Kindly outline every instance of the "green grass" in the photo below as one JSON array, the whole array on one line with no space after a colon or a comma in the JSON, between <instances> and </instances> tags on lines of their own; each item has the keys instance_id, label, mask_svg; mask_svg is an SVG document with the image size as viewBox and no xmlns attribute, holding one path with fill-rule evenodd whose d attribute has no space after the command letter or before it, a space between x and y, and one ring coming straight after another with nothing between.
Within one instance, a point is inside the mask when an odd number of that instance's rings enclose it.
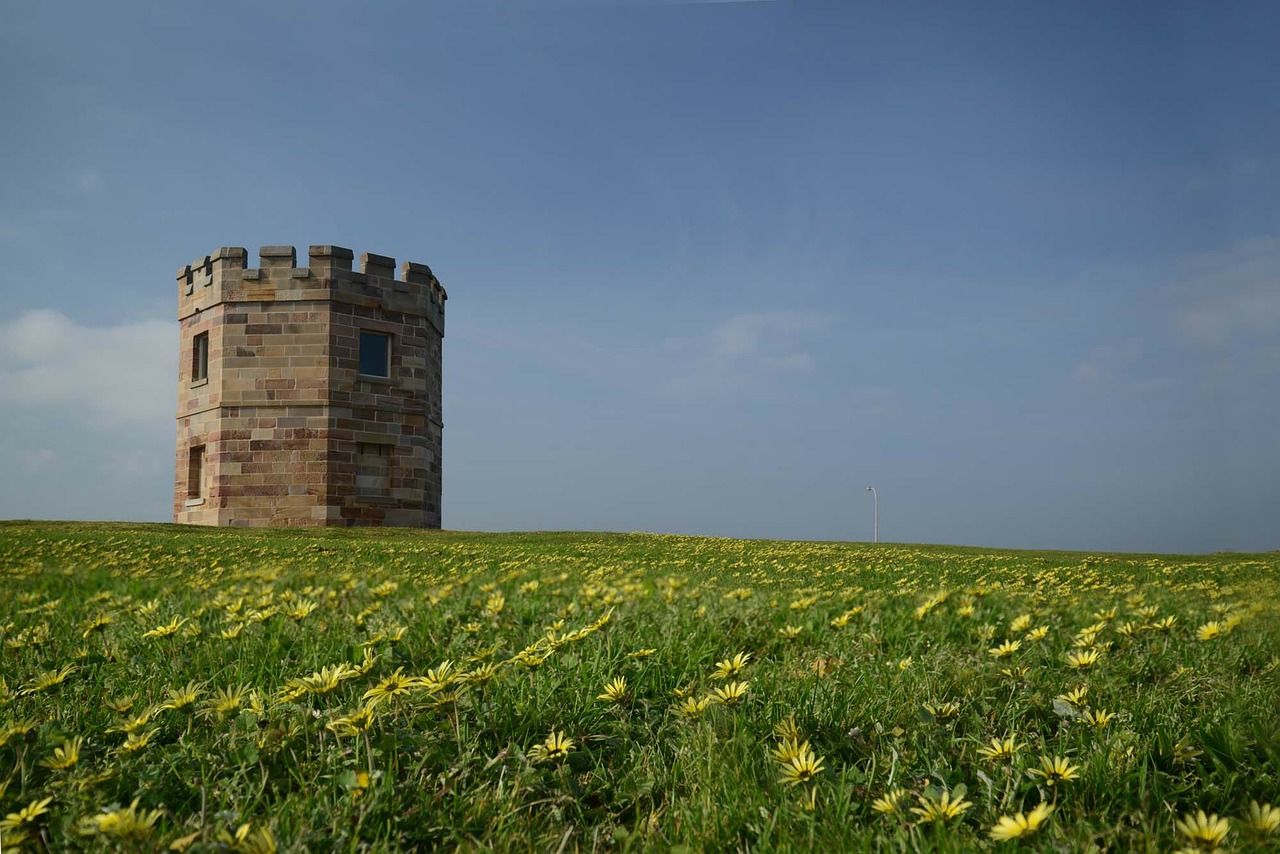
<instances>
[{"instance_id":1,"label":"green grass","mask_svg":"<svg viewBox=\"0 0 1280 854\"><path fill-rule=\"evenodd\" d=\"M950 547L748 541L667 536L554 533L510 535L391 531L238 531L153 525L4 523L0 525L0 813L11 814L2 846L9 851L188 850L395 851L434 847L533 851L748 850L946 851L983 849L1169 851L1185 843L1174 821L1199 809L1231 819L1226 848L1265 851L1280 839L1245 825L1250 803L1280 804L1280 554L1191 557L1000 551ZM781 783L775 727L790 717L824 767L811 782ZM327 725L361 710L364 693L401 669L413 686L381 703L364 733ZM1046 803L1055 809L1036 834L1007 846L990 840L997 819ZM750 684L744 699L686 720L677 691L697 699L737 679ZM909 809L945 790L971 805L951 820L921 824ZM1053 786L1029 774L1046 755L1066 757L1076 777ZM339 663L361 669L327 692L297 681ZM538 761L535 749L554 730L574 740L568 755ZM1010 761L992 761L977 749L1012 734L1021 747ZM872 802L894 788L907 790L904 816L882 815ZM56 750L77 736L84 742L74 766L53 769ZM740 652L751 656L741 674L716 680L716 664ZM445 661L467 674L493 663L491 680L440 678ZM1091 668L1072 669L1065 655L1091 648L1101 651ZM129 814L94 820L137 801L135 838L123 838ZM621 704L597 699L616 676L627 680ZM238 708L219 713L210 702L243 688ZM122 752L127 728L151 738L135 752ZM1103 727L1086 724L1084 710L1116 713ZM1014 639L1021 645L1003 659L988 651ZM171 702L189 684L198 695L192 704ZM1073 705L1060 698L1082 685L1088 692ZM169 637L144 636L178 621ZM1211 622L1218 636L1197 639Z\"/></svg>"}]
</instances>

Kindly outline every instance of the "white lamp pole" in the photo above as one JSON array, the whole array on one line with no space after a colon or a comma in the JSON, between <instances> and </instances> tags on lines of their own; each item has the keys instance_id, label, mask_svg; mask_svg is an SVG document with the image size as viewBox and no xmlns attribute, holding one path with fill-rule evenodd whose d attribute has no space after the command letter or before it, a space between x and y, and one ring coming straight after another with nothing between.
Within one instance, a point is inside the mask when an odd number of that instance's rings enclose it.
<instances>
[{"instance_id":1,"label":"white lamp pole","mask_svg":"<svg viewBox=\"0 0 1280 854\"><path fill-rule=\"evenodd\" d=\"M878 496L874 487L868 486L866 491L871 491L873 495L874 516L873 531L873 542L878 544Z\"/></svg>"}]
</instances>

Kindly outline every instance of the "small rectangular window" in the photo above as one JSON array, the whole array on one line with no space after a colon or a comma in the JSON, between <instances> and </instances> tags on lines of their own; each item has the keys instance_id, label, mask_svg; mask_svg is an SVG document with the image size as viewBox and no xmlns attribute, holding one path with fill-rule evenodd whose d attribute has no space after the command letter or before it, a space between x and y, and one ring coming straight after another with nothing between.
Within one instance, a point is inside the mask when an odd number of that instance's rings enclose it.
<instances>
[{"instance_id":1,"label":"small rectangular window","mask_svg":"<svg viewBox=\"0 0 1280 854\"><path fill-rule=\"evenodd\" d=\"M379 377L390 377L390 350L391 336L387 334L361 330L359 344L359 374L366 376Z\"/></svg>"},{"instance_id":2,"label":"small rectangular window","mask_svg":"<svg viewBox=\"0 0 1280 854\"><path fill-rule=\"evenodd\" d=\"M208 373L208 332L204 332L194 336L192 351L192 365L191 378L193 382L207 379Z\"/></svg>"},{"instance_id":3,"label":"small rectangular window","mask_svg":"<svg viewBox=\"0 0 1280 854\"><path fill-rule=\"evenodd\" d=\"M205 445L191 447L189 451L188 482L188 498L200 498L204 496L203 484L204 480L204 459Z\"/></svg>"},{"instance_id":4,"label":"small rectangular window","mask_svg":"<svg viewBox=\"0 0 1280 854\"><path fill-rule=\"evenodd\" d=\"M389 492L391 445L371 443L357 443L356 466L356 485L357 493L363 495L387 495Z\"/></svg>"}]
</instances>

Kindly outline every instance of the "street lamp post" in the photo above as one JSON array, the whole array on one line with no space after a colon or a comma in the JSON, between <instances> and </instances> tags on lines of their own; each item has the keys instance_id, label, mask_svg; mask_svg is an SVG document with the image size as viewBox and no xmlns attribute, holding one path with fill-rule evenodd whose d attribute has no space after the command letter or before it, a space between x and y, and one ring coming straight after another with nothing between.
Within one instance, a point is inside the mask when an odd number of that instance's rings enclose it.
<instances>
[{"instance_id":1,"label":"street lamp post","mask_svg":"<svg viewBox=\"0 0 1280 854\"><path fill-rule=\"evenodd\" d=\"M871 491L873 495L874 516L873 531L873 542L878 544L878 496L874 487L868 486L866 491Z\"/></svg>"}]
</instances>

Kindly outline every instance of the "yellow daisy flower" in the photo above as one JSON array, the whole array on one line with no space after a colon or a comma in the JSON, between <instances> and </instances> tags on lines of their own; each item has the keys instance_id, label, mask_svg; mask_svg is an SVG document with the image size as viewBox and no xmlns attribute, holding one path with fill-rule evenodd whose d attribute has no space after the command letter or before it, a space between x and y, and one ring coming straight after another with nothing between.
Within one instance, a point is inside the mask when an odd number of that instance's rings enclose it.
<instances>
[{"instance_id":1,"label":"yellow daisy flower","mask_svg":"<svg viewBox=\"0 0 1280 854\"><path fill-rule=\"evenodd\" d=\"M575 745L575 741L565 736L563 732L558 732L553 729L544 741L534 745L528 752L529 757L535 762L550 761L566 758Z\"/></svg>"},{"instance_id":2,"label":"yellow daisy flower","mask_svg":"<svg viewBox=\"0 0 1280 854\"><path fill-rule=\"evenodd\" d=\"M79 833L86 835L99 834L125 840L142 840L150 836L155 824L162 814L160 810L138 811L139 798L135 798L128 807L105 812L83 819L79 824Z\"/></svg>"},{"instance_id":3,"label":"yellow daisy flower","mask_svg":"<svg viewBox=\"0 0 1280 854\"><path fill-rule=\"evenodd\" d=\"M713 701L722 705L734 705L744 699L749 690L749 682L742 681L740 682L731 682L722 687L713 689L711 695Z\"/></svg>"},{"instance_id":4,"label":"yellow daisy flower","mask_svg":"<svg viewBox=\"0 0 1280 854\"><path fill-rule=\"evenodd\" d=\"M995 841L1006 841L1018 839L1031 835L1038 831L1041 825L1050 814L1053 808L1048 802L1043 802L1028 813L1019 812L1012 816L1002 816L989 831L990 838Z\"/></svg>"},{"instance_id":5,"label":"yellow daisy flower","mask_svg":"<svg viewBox=\"0 0 1280 854\"><path fill-rule=\"evenodd\" d=\"M722 680L735 676L745 668L751 658L751 653L740 652L731 658L717 662L715 671L713 673L713 678Z\"/></svg>"},{"instance_id":6,"label":"yellow daisy flower","mask_svg":"<svg viewBox=\"0 0 1280 854\"><path fill-rule=\"evenodd\" d=\"M627 682L625 676L620 676L607 683L603 693L596 698L601 701L618 704L622 703L626 698L628 691Z\"/></svg>"},{"instance_id":7,"label":"yellow daisy flower","mask_svg":"<svg viewBox=\"0 0 1280 854\"><path fill-rule=\"evenodd\" d=\"M1246 826L1257 833L1270 834L1280 830L1280 807L1261 804L1254 800L1250 805L1245 821Z\"/></svg>"},{"instance_id":8,"label":"yellow daisy flower","mask_svg":"<svg viewBox=\"0 0 1280 854\"><path fill-rule=\"evenodd\" d=\"M1226 818L1221 818L1216 815L1206 815L1205 810L1198 810L1195 815L1185 814L1182 819L1175 821L1175 827L1189 842L1203 849L1214 850L1220 846L1230 832L1230 824Z\"/></svg>"},{"instance_id":9,"label":"yellow daisy flower","mask_svg":"<svg viewBox=\"0 0 1280 854\"><path fill-rule=\"evenodd\" d=\"M918 817L917 824L943 822L961 815L974 805L961 797L953 797L949 791L942 791L938 796L932 797L927 794L920 795L917 800L919 805L911 808L911 812L915 813Z\"/></svg>"},{"instance_id":10,"label":"yellow daisy flower","mask_svg":"<svg viewBox=\"0 0 1280 854\"><path fill-rule=\"evenodd\" d=\"M1059 782L1063 782L1078 779L1079 766L1070 765L1066 758L1059 756L1052 757L1041 756L1039 768L1028 769L1028 775L1041 778L1049 785L1055 785Z\"/></svg>"},{"instance_id":11,"label":"yellow daisy flower","mask_svg":"<svg viewBox=\"0 0 1280 854\"><path fill-rule=\"evenodd\" d=\"M872 801L872 809L885 815L900 816L904 814L904 807L909 795L908 790L901 788L895 788L887 791L880 797Z\"/></svg>"},{"instance_id":12,"label":"yellow daisy flower","mask_svg":"<svg viewBox=\"0 0 1280 854\"><path fill-rule=\"evenodd\" d=\"M977 753L985 758L995 761L1010 760L1021 746L1017 744L1014 736L1009 736L1004 739L992 738L987 747L978 748Z\"/></svg>"},{"instance_id":13,"label":"yellow daisy flower","mask_svg":"<svg viewBox=\"0 0 1280 854\"><path fill-rule=\"evenodd\" d=\"M801 750L781 764L781 774L779 782L789 785L795 785L813 780L823 768L822 760L811 751L806 743Z\"/></svg>"}]
</instances>

